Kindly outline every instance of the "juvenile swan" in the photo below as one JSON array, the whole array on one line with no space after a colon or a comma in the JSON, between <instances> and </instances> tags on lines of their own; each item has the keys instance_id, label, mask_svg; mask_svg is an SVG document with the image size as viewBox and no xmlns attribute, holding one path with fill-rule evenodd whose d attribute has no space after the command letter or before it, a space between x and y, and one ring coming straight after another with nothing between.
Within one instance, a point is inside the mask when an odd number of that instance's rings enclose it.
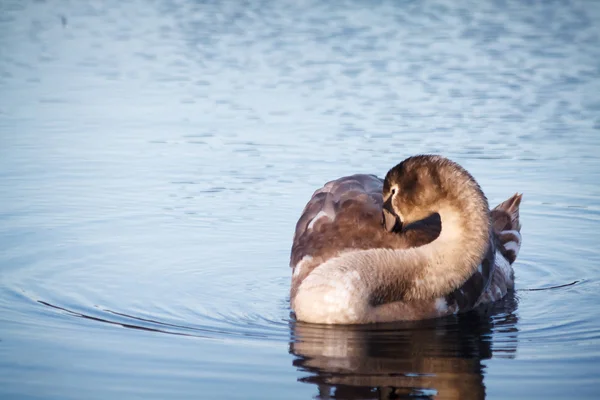
<instances>
[{"instance_id":1,"label":"juvenile swan","mask_svg":"<svg viewBox=\"0 0 600 400\"><path fill-rule=\"evenodd\" d=\"M490 214L487 201L475 179L458 164L439 156L424 155L408 158L390 170L383 181L373 175L355 175L330 182L315 193L307 205L296 227L291 264L294 269L290 297L297 320L316 323L347 324L430 318L467 310L483 303L498 300L512 287L512 263L516 257L521 242L518 209L521 197L516 195L500 205Z\"/></svg>"}]
</instances>

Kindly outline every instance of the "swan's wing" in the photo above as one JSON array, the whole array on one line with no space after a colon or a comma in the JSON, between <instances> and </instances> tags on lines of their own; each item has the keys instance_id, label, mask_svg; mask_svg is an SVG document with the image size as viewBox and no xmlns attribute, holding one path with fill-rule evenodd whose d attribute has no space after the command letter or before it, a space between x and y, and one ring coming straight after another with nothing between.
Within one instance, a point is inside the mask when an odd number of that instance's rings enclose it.
<instances>
[{"instance_id":1,"label":"swan's wing","mask_svg":"<svg viewBox=\"0 0 600 400\"><path fill-rule=\"evenodd\" d=\"M360 218L369 219L370 224L373 213L380 213L382 208L382 194L383 180L374 175L359 174L340 178L327 183L321 188L316 190L305 207L296 225L291 254L290 266L294 268L303 258L312 254L314 249L322 246L319 232L324 225L332 224L340 214L351 205L354 212L354 218L360 223Z\"/></svg>"}]
</instances>

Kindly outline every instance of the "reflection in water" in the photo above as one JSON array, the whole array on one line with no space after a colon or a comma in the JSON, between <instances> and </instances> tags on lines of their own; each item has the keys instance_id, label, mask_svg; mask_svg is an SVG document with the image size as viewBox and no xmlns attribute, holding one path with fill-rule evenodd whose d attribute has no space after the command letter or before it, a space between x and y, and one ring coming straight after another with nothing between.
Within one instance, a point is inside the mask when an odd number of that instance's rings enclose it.
<instances>
[{"instance_id":1,"label":"reflection in water","mask_svg":"<svg viewBox=\"0 0 600 400\"><path fill-rule=\"evenodd\" d=\"M424 321L395 323L376 326L325 326L306 324L298 322L292 324L292 338L289 351L295 355L294 366L308 374L299 379L303 382L318 385L318 399L340 398L349 399L390 399L408 397L455 399L485 399L485 388L482 361L493 357L514 357L517 345L517 317L515 313L517 303L513 293L502 301L488 309L442 319Z\"/></svg>"}]
</instances>

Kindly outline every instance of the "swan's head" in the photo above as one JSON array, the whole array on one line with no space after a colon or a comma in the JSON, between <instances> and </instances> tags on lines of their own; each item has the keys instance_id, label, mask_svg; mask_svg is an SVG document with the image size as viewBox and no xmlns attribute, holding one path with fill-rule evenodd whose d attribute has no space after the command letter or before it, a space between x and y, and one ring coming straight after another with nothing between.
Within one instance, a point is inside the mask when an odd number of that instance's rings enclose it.
<instances>
[{"instance_id":1,"label":"swan's head","mask_svg":"<svg viewBox=\"0 0 600 400\"><path fill-rule=\"evenodd\" d=\"M440 207L450 204L458 207L459 196L469 196L473 189L483 196L479 187L470 174L457 164L441 156L427 155L421 155L408 158L390 170L385 177L383 188L383 224L388 231L400 232L403 226L422 220L439 211Z\"/></svg>"}]
</instances>

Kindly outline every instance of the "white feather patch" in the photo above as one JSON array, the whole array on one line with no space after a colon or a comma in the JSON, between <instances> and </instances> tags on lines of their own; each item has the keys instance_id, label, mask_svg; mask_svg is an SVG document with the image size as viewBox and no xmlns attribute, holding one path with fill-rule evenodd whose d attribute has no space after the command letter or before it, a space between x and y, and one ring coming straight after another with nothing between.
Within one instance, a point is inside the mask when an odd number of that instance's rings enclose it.
<instances>
[{"instance_id":1,"label":"white feather patch","mask_svg":"<svg viewBox=\"0 0 600 400\"><path fill-rule=\"evenodd\" d=\"M513 241L510 241L504 244L505 249L511 251L511 250L517 255L520 249L520 245L517 243Z\"/></svg>"},{"instance_id":2,"label":"white feather patch","mask_svg":"<svg viewBox=\"0 0 600 400\"><path fill-rule=\"evenodd\" d=\"M435 306L438 313L446 313L448 310L448 306L446 300L443 298L437 298L435 301Z\"/></svg>"},{"instance_id":3,"label":"white feather patch","mask_svg":"<svg viewBox=\"0 0 600 400\"><path fill-rule=\"evenodd\" d=\"M518 238L520 239L521 237L521 235L519 231L515 230L504 230L500 232L501 236L503 234L510 234L514 235Z\"/></svg>"},{"instance_id":4,"label":"white feather patch","mask_svg":"<svg viewBox=\"0 0 600 400\"><path fill-rule=\"evenodd\" d=\"M309 255L305 255L296 265L294 268L293 276L295 277L299 275L300 274L304 264L308 262L312 261L313 257Z\"/></svg>"},{"instance_id":5,"label":"white feather patch","mask_svg":"<svg viewBox=\"0 0 600 400\"><path fill-rule=\"evenodd\" d=\"M303 321L329 324L334 323L354 323L365 315L365 308L369 306L361 300L365 297L361 292L363 288L359 271L351 271L347 273L335 270L326 272L322 269L328 265L323 264L310 273L300 285L294 302L294 306L297 317Z\"/></svg>"},{"instance_id":6,"label":"white feather patch","mask_svg":"<svg viewBox=\"0 0 600 400\"><path fill-rule=\"evenodd\" d=\"M308 229L312 229L317 220L318 220L323 217L325 217L329 219L331 219L331 218L326 212L322 210L312 219L307 228Z\"/></svg>"}]
</instances>

